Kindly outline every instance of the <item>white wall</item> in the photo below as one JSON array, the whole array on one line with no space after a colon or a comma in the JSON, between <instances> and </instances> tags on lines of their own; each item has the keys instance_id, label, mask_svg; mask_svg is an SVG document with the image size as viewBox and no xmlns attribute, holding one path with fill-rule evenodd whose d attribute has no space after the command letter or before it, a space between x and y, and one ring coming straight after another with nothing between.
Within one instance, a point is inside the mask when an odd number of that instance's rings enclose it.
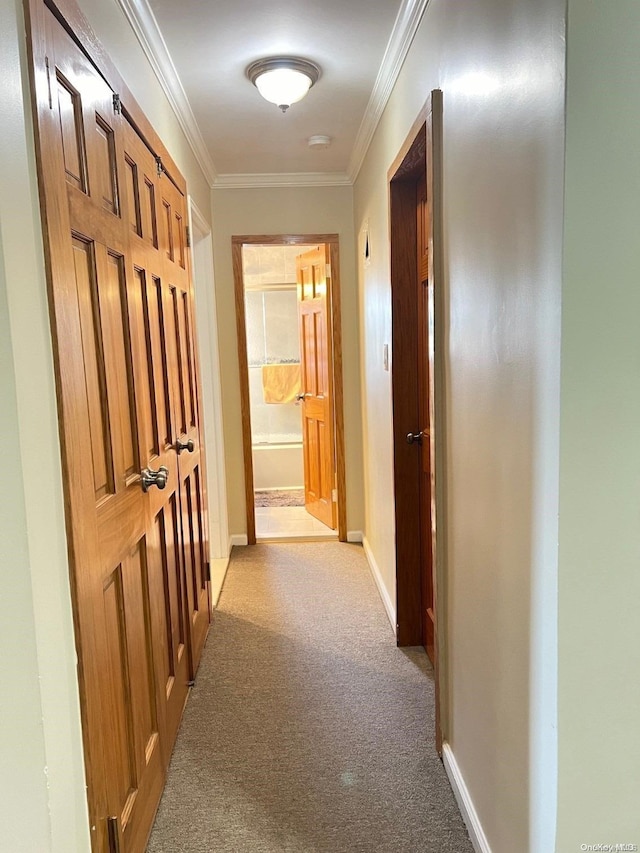
<instances>
[{"instance_id":1,"label":"white wall","mask_svg":"<svg viewBox=\"0 0 640 853\"><path fill-rule=\"evenodd\" d=\"M204 432L206 460L207 494L210 557L214 560L223 560L229 557L230 547L227 512L226 487L219 351L217 333L217 317L211 228L197 206L190 198L190 216L192 240L193 277L198 350L200 357L201 385L201 428Z\"/></svg>"},{"instance_id":2,"label":"white wall","mask_svg":"<svg viewBox=\"0 0 640 853\"><path fill-rule=\"evenodd\" d=\"M213 190L214 250L222 381L225 445L230 532L232 536L246 534L246 518L238 362L231 241L233 235L338 233L340 240L340 268L342 325L347 508L347 523L349 530L361 530L363 520L362 463L360 424L360 387L358 357L358 331L352 187L286 187L247 189L217 188Z\"/></svg>"},{"instance_id":3,"label":"white wall","mask_svg":"<svg viewBox=\"0 0 640 853\"><path fill-rule=\"evenodd\" d=\"M356 230L370 220L372 264L360 270L367 541L390 596L395 599L392 418L390 374L383 371L382 352L391 335L387 172L432 88L444 92L444 172L446 348L449 629L450 715L445 734L493 853L550 853L555 834L555 602L557 527L559 336L563 176L564 4L561 0L459 0L431 0L355 186Z\"/></svg>"},{"instance_id":4,"label":"white wall","mask_svg":"<svg viewBox=\"0 0 640 853\"><path fill-rule=\"evenodd\" d=\"M640 230L640 56L638 49L640 6L635 0L624 0L610 5L569 1L567 59L567 152L562 343L562 375L559 584L559 810L557 851L579 850L581 844L613 842L640 845L640 528L640 256L637 249Z\"/></svg>"},{"instance_id":5,"label":"white wall","mask_svg":"<svg viewBox=\"0 0 640 853\"><path fill-rule=\"evenodd\" d=\"M25 32L21 0L0 3L0 74L2 78L0 164L0 373L4 487L0 520L2 583L0 630L4 652L3 689L11 702L2 701L0 806L1 846L22 853L81 853L90 849L63 505L55 393L27 76ZM112 56L189 182L189 189L209 217L209 190L148 65L120 10L113 3L79 0Z\"/></svg>"}]
</instances>

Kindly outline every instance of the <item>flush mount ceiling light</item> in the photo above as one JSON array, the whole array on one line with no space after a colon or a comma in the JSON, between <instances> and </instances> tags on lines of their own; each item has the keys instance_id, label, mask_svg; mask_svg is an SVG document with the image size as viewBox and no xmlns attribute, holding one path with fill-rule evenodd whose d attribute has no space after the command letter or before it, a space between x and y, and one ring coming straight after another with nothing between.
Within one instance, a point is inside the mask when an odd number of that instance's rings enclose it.
<instances>
[{"instance_id":1,"label":"flush mount ceiling light","mask_svg":"<svg viewBox=\"0 0 640 853\"><path fill-rule=\"evenodd\" d=\"M331 143L331 138L327 135L314 135L309 137L307 141L310 148L317 148L321 149L328 148Z\"/></svg>"},{"instance_id":2,"label":"flush mount ceiling light","mask_svg":"<svg viewBox=\"0 0 640 853\"><path fill-rule=\"evenodd\" d=\"M255 61L246 70L246 75L257 88L262 96L268 101L275 104L285 113L290 105L299 101L306 95L308 91L319 79L321 71L319 67L310 61L296 57L276 57Z\"/></svg>"}]
</instances>

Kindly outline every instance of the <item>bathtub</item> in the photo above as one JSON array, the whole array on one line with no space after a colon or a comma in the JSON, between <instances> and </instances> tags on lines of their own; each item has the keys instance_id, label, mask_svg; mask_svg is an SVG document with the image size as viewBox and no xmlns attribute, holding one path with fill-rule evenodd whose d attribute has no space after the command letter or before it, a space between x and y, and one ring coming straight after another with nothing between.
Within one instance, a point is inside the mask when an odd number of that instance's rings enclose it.
<instances>
[{"instance_id":1,"label":"bathtub","mask_svg":"<svg viewBox=\"0 0 640 853\"><path fill-rule=\"evenodd\" d=\"M252 446L254 485L254 490L277 490L303 488L304 481L303 451L301 442L297 443L275 444L260 444Z\"/></svg>"}]
</instances>

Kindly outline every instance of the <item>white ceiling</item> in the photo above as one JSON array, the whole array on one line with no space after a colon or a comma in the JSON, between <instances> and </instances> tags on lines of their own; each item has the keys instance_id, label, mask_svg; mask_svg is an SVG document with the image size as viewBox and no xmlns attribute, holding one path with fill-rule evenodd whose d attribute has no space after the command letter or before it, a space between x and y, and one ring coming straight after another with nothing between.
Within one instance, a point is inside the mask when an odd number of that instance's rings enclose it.
<instances>
[{"instance_id":1,"label":"white ceiling","mask_svg":"<svg viewBox=\"0 0 640 853\"><path fill-rule=\"evenodd\" d=\"M275 182L273 175L285 173L291 182L313 174L318 182L349 182L354 176L428 0L254 0L119 0L152 61L212 182L232 184L242 175L259 176L254 182ZM322 76L306 98L283 113L264 100L245 76L245 68L256 59L280 54L306 57L321 66ZM317 133L332 137L329 149L310 149L306 140Z\"/></svg>"}]
</instances>

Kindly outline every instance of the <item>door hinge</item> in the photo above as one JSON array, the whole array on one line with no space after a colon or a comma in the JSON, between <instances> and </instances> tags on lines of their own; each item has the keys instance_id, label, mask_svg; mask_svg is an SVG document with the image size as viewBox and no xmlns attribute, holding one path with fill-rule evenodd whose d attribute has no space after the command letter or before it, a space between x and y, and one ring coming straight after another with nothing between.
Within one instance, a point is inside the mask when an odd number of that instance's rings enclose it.
<instances>
[{"instance_id":1,"label":"door hinge","mask_svg":"<svg viewBox=\"0 0 640 853\"><path fill-rule=\"evenodd\" d=\"M326 264L325 267L326 267L325 272L326 278L330 279L332 274L331 268L331 264Z\"/></svg>"},{"instance_id":2,"label":"door hinge","mask_svg":"<svg viewBox=\"0 0 640 853\"><path fill-rule=\"evenodd\" d=\"M211 581L211 572L210 561L206 561L205 564L205 580L209 582Z\"/></svg>"},{"instance_id":3,"label":"door hinge","mask_svg":"<svg viewBox=\"0 0 640 853\"><path fill-rule=\"evenodd\" d=\"M122 114L122 107L120 95L114 92L112 100L113 102L113 110L115 114Z\"/></svg>"},{"instance_id":4,"label":"door hinge","mask_svg":"<svg viewBox=\"0 0 640 853\"><path fill-rule=\"evenodd\" d=\"M186 237L186 246L187 248L191 248L191 231L189 226L188 225L185 227Z\"/></svg>"},{"instance_id":5,"label":"door hinge","mask_svg":"<svg viewBox=\"0 0 640 853\"><path fill-rule=\"evenodd\" d=\"M109 853L120 853L120 839L118 823L118 817L107 817L108 839Z\"/></svg>"},{"instance_id":6,"label":"door hinge","mask_svg":"<svg viewBox=\"0 0 640 853\"><path fill-rule=\"evenodd\" d=\"M337 489L333 488L335 489L332 489L332 501L335 503L337 503L338 498L337 493Z\"/></svg>"},{"instance_id":7,"label":"door hinge","mask_svg":"<svg viewBox=\"0 0 640 853\"><path fill-rule=\"evenodd\" d=\"M161 157L158 156L155 158L157 174L158 177L162 177L163 171L164 173L164 168L162 162Z\"/></svg>"}]
</instances>

